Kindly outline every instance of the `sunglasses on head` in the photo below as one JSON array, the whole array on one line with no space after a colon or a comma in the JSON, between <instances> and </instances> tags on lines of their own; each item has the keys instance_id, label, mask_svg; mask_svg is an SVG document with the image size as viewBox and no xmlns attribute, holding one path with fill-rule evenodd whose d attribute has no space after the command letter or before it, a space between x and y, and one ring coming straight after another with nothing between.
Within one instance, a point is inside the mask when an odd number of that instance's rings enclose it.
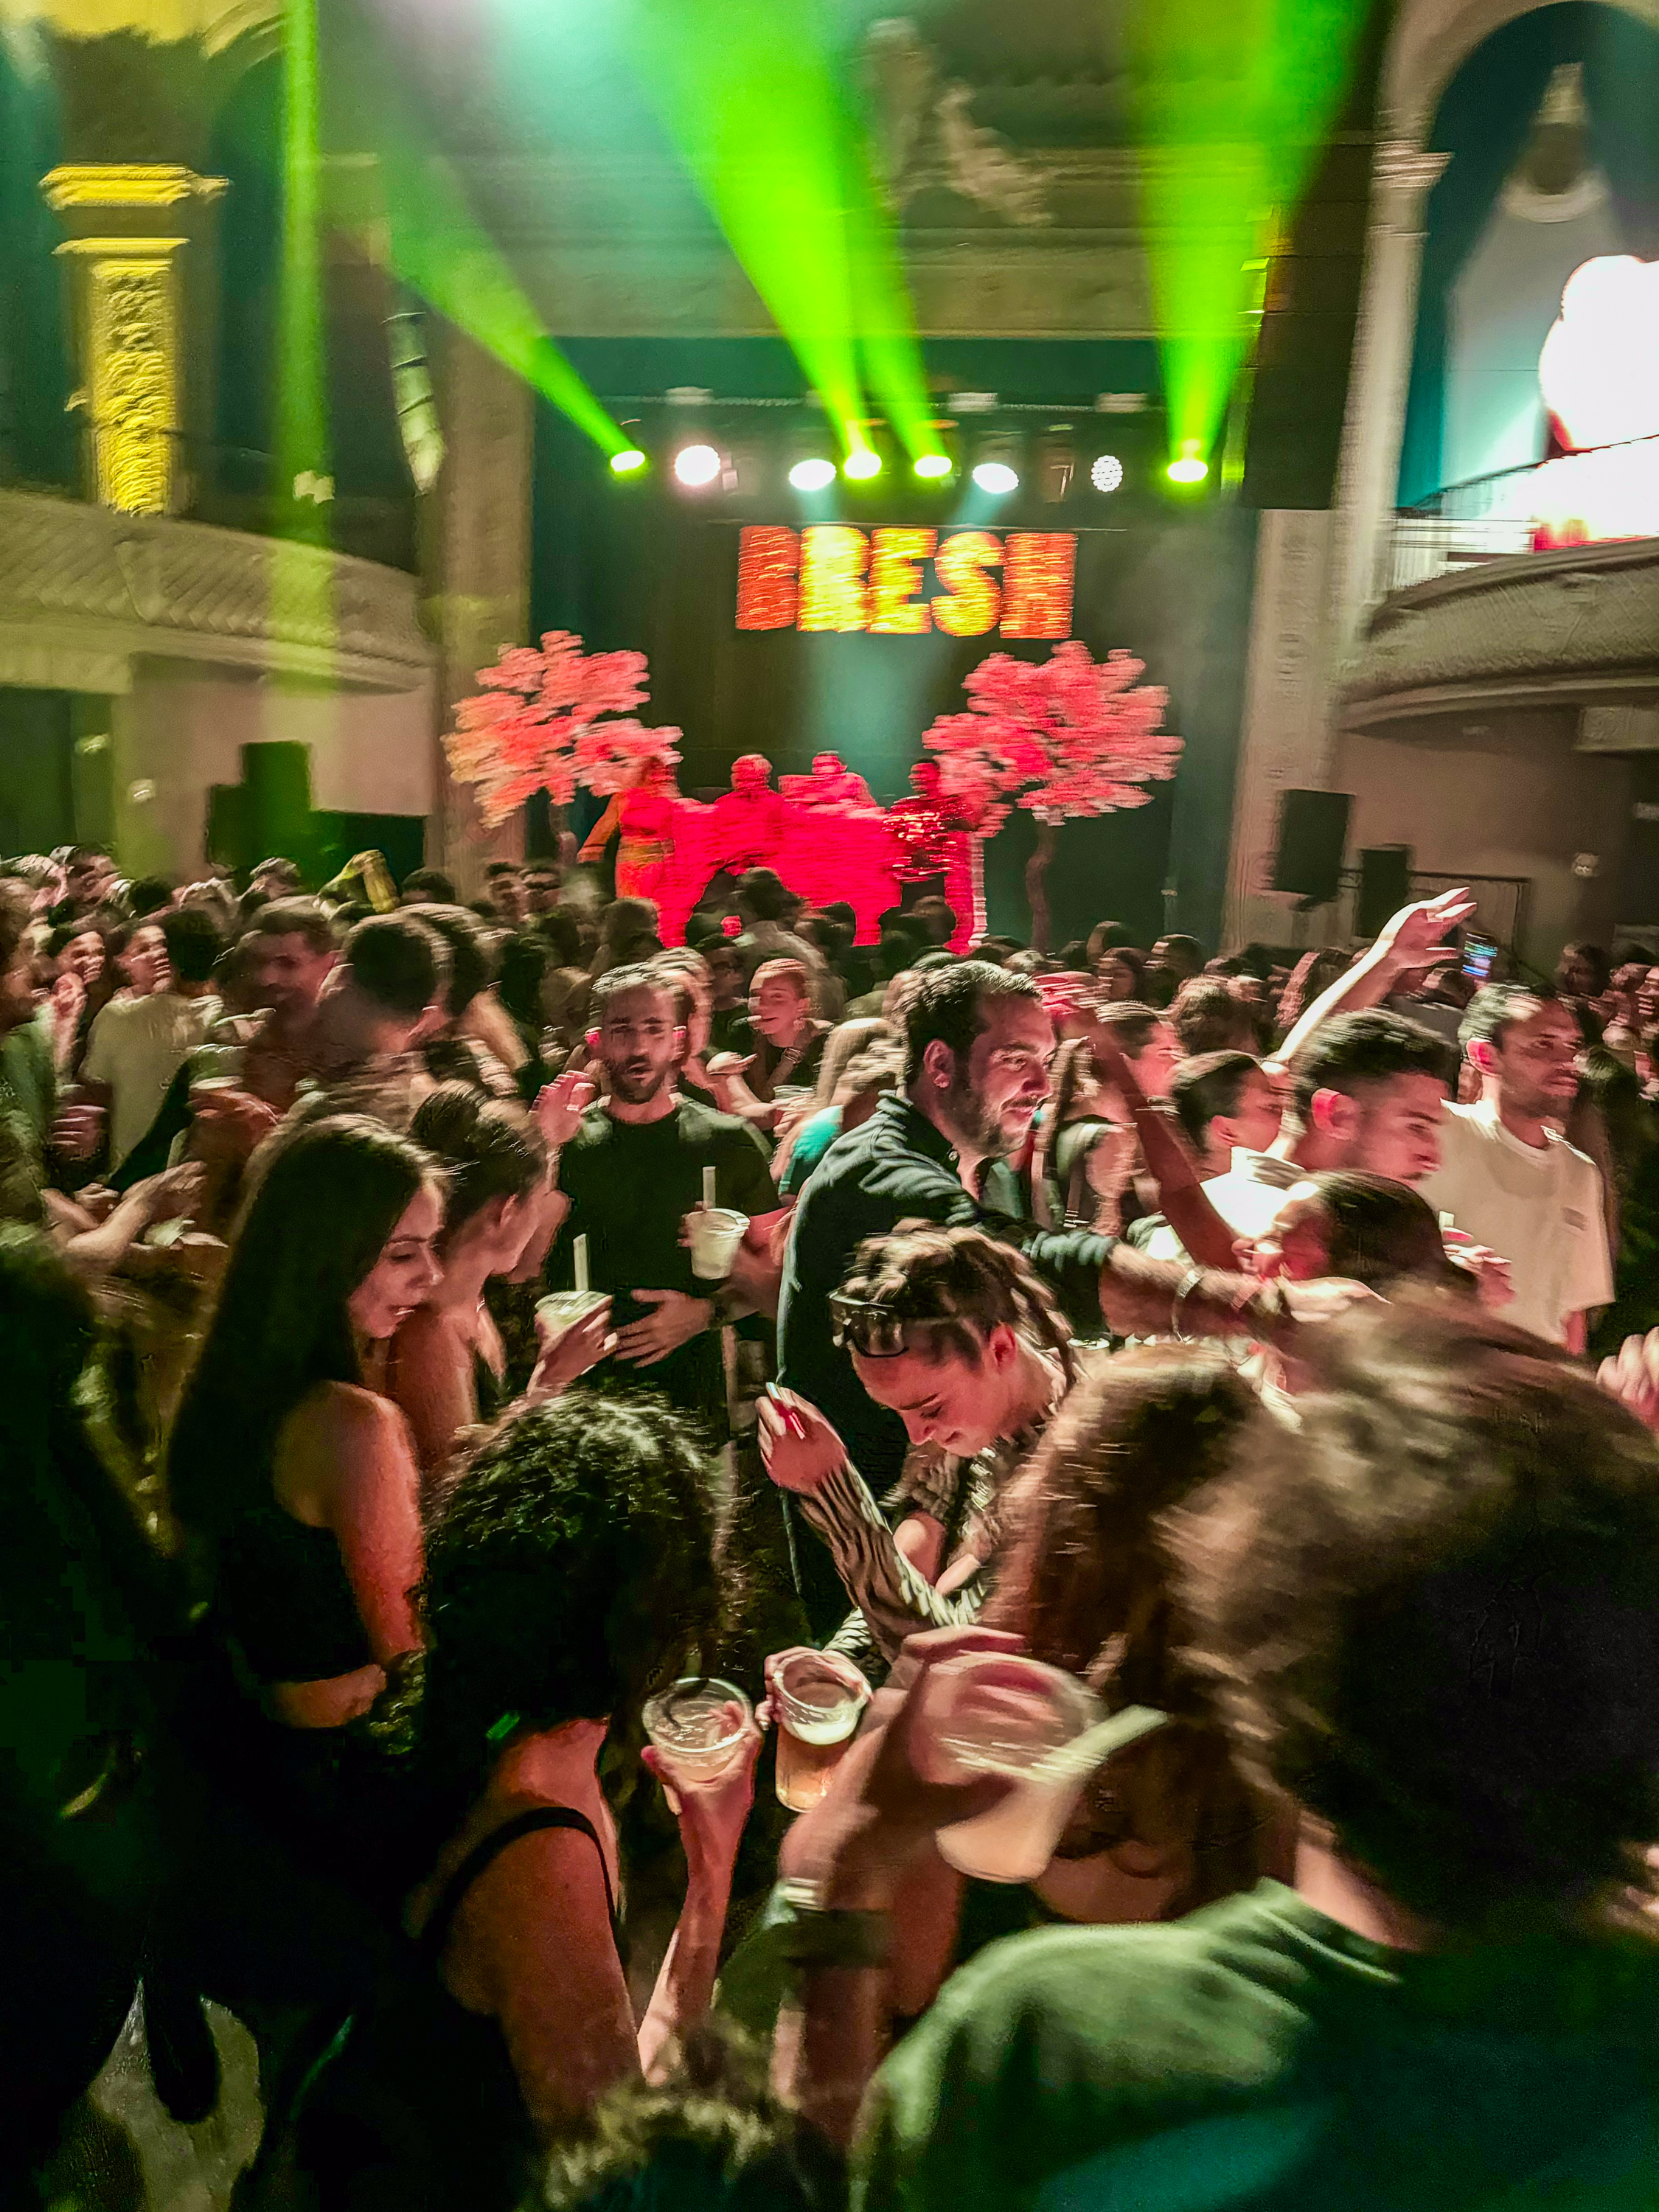
<instances>
[{"instance_id":1,"label":"sunglasses on head","mask_svg":"<svg viewBox=\"0 0 1659 2212\"><path fill-rule=\"evenodd\" d=\"M867 1358L900 1357L907 1349L906 1331L943 1324L952 1316L921 1317L895 1314L884 1302L860 1298L838 1291L829 1296L833 1344L836 1349L848 1349Z\"/></svg>"}]
</instances>

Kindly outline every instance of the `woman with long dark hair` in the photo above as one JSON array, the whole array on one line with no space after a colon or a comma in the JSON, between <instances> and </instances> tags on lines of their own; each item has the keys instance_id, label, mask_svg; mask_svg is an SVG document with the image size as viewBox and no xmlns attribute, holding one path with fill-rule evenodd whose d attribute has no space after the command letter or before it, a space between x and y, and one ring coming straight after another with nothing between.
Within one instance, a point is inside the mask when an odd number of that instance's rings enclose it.
<instances>
[{"instance_id":1,"label":"woman with long dark hair","mask_svg":"<svg viewBox=\"0 0 1659 2212\"><path fill-rule=\"evenodd\" d=\"M374 1121L347 1115L316 1121L274 1139L234 1234L220 1294L173 1429L169 1461L172 1503L203 1570L215 1622L240 1667L256 1686L266 1716L296 1730L332 1729L368 1710L384 1685L386 1666L419 1643L410 1595L422 1571L417 1470L404 1414L374 1387L391 1339L439 1281L434 1250L442 1223L442 1179L425 1153Z\"/></svg>"}]
</instances>

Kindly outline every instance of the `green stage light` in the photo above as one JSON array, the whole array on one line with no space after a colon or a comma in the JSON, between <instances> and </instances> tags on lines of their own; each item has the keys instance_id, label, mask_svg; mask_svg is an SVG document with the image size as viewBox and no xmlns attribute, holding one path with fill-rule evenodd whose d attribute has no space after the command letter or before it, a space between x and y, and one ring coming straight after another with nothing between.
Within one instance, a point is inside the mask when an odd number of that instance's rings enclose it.
<instances>
[{"instance_id":1,"label":"green stage light","mask_svg":"<svg viewBox=\"0 0 1659 2212\"><path fill-rule=\"evenodd\" d=\"M793 489L804 492L815 492L825 489L835 482L837 471L835 462L824 457L809 456L796 462L788 471L788 482Z\"/></svg>"},{"instance_id":2,"label":"green stage light","mask_svg":"<svg viewBox=\"0 0 1659 2212\"><path fill-rule=\"evenodd\" d=\"M881 472L882 464L879 455L866 447L854 448L843 465L843 473L849 478L858 481L872 480Z\"/></svg>"},{"instance_id":3,"label":"green stage light","mask_svg":"<svg viewBox=\"0 0 1659 2212\"><path fill-rule=\"evenodd\" d=\"M1368 0L1241 0L1222 11L1210 0L1137 0L1127 14L1129 74L1140 153L1141 205L1172 448L1181 459L1214 450L1240 371L1255 343L1267 241L1285 229L1340 108L1358 38L1370 11Z\"/></svg>"},{"instance_id":4,"label":"green stage light","mask_svg":"<svg viewBox=\"0 0 1659 2212\"><path fill-rule=\"evenodd\" d=\"M1179 458L1169 464L1166 473L1170 481L1182 485L1194 484L1204 481L1209 474L1208 464L1195 453Z\"/></svg>"},{"instance_id":5,"label":"green stage light","mask_svg":"<svg viewBox=\"0 0 1659 2212\"><path fill-rule=\"evenodd\" d=\"M847 98L845 59L832 0L797 0L784 27L775 0L702 0L690 10L679 0L624 0L633 58L705 202L818 395L844 455L860 450L866 380L912 460L929 448L931 412L919 341L893 229L862 125Z\"/></svg>"},{"instance_id":6,"label":"green stage light","mask_svg":"<svg viewBox=\"0 0 1659 2212\"><path fill-rule=\"evenodd\" d=\"M627 447L611 455L609 465L613 472L620 476L637 473L646 469L648 464L647 455L638 447Z\"/></svg>"},{"instance_id":7,"label":"green stage light","mask_svg":"<svg viewBox=\"0 0 1659 2212\"><path fill-rule=\"evenodd\" d=\"M919 477L930 480L945 479L952 473L952 465L948 457L941 453L928 452L918 456L914 464L914 473Z\"/></svg>"},{"instance_id":8,"label":"green stage light","mask_svg":"<svg viewBox=\"0 0 1659 2212\"><path fill-rule=\"evenodd\" d=\"M634 443L556 346L505 257L476 219L465 189L435 147L419 90L408 81L406 57L379 31L362 25L354 73L374 88L353 116L356 140L375 155L374 173L381 197L363 239L368 251L410 291L558 409L609 458L629 452ZM362 209L336 216L343 229L363 223Z\"/></svg>"}]
</instances>

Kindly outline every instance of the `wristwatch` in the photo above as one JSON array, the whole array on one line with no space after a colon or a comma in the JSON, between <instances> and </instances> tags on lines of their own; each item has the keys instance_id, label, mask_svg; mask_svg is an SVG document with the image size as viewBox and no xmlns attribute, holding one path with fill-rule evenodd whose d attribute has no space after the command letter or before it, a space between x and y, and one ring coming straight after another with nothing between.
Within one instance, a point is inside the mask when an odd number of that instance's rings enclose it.
<instances>
[{"instance_id":1,"label":"wristwatch","mask_svg":"<svg viewBox=\"0 0 1659 2212\"><path fill-rule=\"evenodd\" d=\"M870 1969L887 1964L891 1950L891 1917L886 1911L868 1911L829 1906L823 1902L823 1885L816 1881L790 1880L781 1884L781 1897L792 1916L777 1929L777 1954L797 1972L814 1968Z\"/></svg>"}]
</instances>

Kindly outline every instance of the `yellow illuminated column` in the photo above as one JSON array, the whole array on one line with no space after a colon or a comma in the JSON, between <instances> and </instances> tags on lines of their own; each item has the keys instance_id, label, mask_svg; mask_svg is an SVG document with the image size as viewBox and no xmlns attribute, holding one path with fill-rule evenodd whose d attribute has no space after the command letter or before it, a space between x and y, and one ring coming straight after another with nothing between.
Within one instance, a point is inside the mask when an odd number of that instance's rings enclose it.
<instances>
[{"instance_id":1,"label":"yellow illuminated column","mask_svg":"<svg viewBox=\"0 0 1659 2212\"><path fill-rule=\"evenodd\" d=\"M54 168L42 181L42 191L73 233L58 249L76 267L75 309L82 374L81 400L92 429L95 493L101 504L134 514L165 514L173 504L176 445L184 424L185 313L179 255L190 245L190 204L214 200L224 188L224 179L199 177L187 168L165 165L101 164ZM164 211L178 209L176 235Z\"/></svg>"}]
</instances>

